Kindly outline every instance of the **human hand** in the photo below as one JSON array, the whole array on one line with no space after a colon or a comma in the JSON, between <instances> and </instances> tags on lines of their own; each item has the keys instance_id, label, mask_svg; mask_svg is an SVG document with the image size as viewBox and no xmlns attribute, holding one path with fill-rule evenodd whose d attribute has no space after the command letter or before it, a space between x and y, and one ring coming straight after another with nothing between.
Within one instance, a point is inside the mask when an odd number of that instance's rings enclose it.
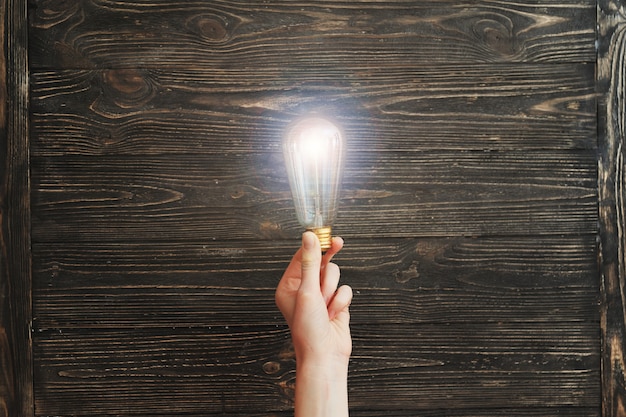
<instances>
[{"instance_id":1,"label":"human hand","mask_svg":"<svg viewBox=\"0 0 626 417\"><path fill-rule=\"evenodd\" d=\"M349 325L349 307L352 297L352 289L345 285L337 288L340 274L338 266L330 262L332 258L343 246L343 240L337 237L332 240L331 248L322 256L318 238L311 232L305 232L302 237L302 246L296 253L284 273L275 293L276 303L289 325L296 354L295 417L349 417L347 385L348 362L352 347Z\"/></svg>"},{"instance_id":2,"label":"human hand","mask_svg":"<svg viewBox=\"0 0 626 417\"><path fill-rule=\"evenodd\" d=\"M338 265L330 262L334 255L343 248L343 240L338 237L333 238L331 248L322 255L318 237L313 232L305 232L302 237L302 246L296 253L284 273L275 293L276 303L289 325L298 363L304 361L319 364L338 361L347 365L352 347L349 325L349 308L352 298L352 290L347 284L338 288L340 273Z\"/></svg>"}]
</instances>

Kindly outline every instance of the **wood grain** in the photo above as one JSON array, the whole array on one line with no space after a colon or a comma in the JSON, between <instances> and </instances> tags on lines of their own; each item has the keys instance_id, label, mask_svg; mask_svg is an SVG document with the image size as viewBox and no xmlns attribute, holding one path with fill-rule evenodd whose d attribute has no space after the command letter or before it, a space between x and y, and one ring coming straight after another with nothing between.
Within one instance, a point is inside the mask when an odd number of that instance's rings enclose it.
<instances>
[{"instance_id":1,"label":"wood grain","mask_svg":"<svg viewBox=\"0 0 626 417\"><path fill-rule=\"evenodd\" d=\"M626 186L624 152L626 133L626 111L624 105L624 87L626 83L626 71L624 65L626 58L626 10L623 3L610 1L599 1L599 26L602 36L601 48L599 53L598 72L599 89L603 94L601 101L599 117L600 123L599 138L601 152L599 156L599 183L602 291L603 299L602 307L603 379L603 415L609 417L626 416L626 318L624 314L626 303L626 236L624 229L626 222Z\"/></svg>"},{"instance_id":2,"label":"wood grain","mask_svg":"<svg viewBox=\"0 0 626 417\"><path fill-rule=\"evenodd\" d=\"M68 408L79 414L93 414L105 408L109 414L192 413L241 413L248 409L285 410L290 408L294 381L294 360L286 327L217 327L194 332L177 328L151 331L136 330L126 333L64 330L47 333L37 344L37 377L40 382L36 408L46 414L57 414ZM596 343L597 327L585 332L563 323L554 322L549 325L493 323L474 327L474 334L456 338L468 330L467 326L416 325L354 326L356 347L351 364L350 395L353 410L402 410L479 408L484 404L504 409L536 404L540 406L585 406L599 397L597 360L599 353Z\"/></svg>"},{"instance_id":3,"label":"wood grain","mask_svg":"<svg viewBox=\"0 0 626 417\"><path fill-rule=\"evenodd\" d=\"M342 267L342 279L356 290L351 319L355 345L350 376L350 397L355 416L379 408L381 415L402 415L403 409L426 410L445 409L454 416L473 408L478 415L491 415L484 403L503 412L530 404L559 407L568 415L598 415L585 407L598 397L599 359L597 289L589 278L595 274L595 237L409 239L349 242L336 259ZM47 244L35 246L35 336L38 409L52 415L68 408L90 415L104 408L110 413L181 413L221 412L244 413L246 409L288 410L291 406L294 377L294 359L288 333L273 302L273 288L297 242L276 242L270 245L238 242L162 244ZM540 416L548 411L532 410Z\"/></svg>"},{"instance_id":4,"label":"wood grain","mask_svg":"<svg viewBox=\"0 0 626 417\"><path fill-rule=\"evenodd\" d=\"M31 329L31 275L30 228L28 96L27 38L26 13L26 1L8 0L0 5L1 44L0 49L0 131L0 384L0 415L4 417L33 416L33 377Z\"/></svg>"},{"instance_id":5,"label":"wood grain","mask_svg":"<svg viewBox=\"0 0 626 417\"><path fill-rule=\"evenodd\" d=\"M331 114L342 123L350 143L337 230L347 241L337 260L342 267L342 281L353 286L352 327L355 345L350 377L350 402L353 416L600 416L602 391L597 233L598 229L598 133L595 75L596 3L588 0L508 2L504 1L365 1L321 2L265 1L161 2L92 0L69 2L36 0L29 2L29 52L31 59L31 124L34 384L36 415L184 416L215 415L285 415L291 412L294 382L294 357L287 330L273 301L273 290L298 241L301 228L296 224L280 151L281 132L293 118L313 110Z\"/></svg>"},{"instance_id":6,"label":"wood grain","mask_svg":"<svg viewBox=\"0 0 626 417\"><path fill-rule=\"evenodd\" d=\"M573 326L596 326L598 322L587 321L598 314L597 286L590 279L595 273L594 236L568 237L475 239L461 238L412 240L352 241L337 258L342 268L344 281L353 286L357 294L353 306L353 322L357 324L390 323L408 323L530 321L546 323L571 321ZM107 328L127 329L178 326L185 328L220 326L236 326L240 324L271 326L282 321L273 301L274 288L298 241L265 243L239 242L160 244L58 244L35 245L35 328L40 332L48 329Z\"/></svg>"},{"instance_id":7,"label":"wood grain","mask_svg":"<svg viewBox=\"0 0 626 417\"><path fill-rule=\"evenodd\" d=\"M0 416L7 417L15 407L16 398L14 394L16 382L14 372L14 365L11 357L12 345L16 340L9 334L12 323L10 307L11 289L7 283L9 279L5 271L7 259L3 243L0 258L0 268L3 272L0 282L0 363L2 369L7 371L3 372L0 381ZM0 5L0 25L2 25L2 31L0 35L0 75L1 79L0 86L0 97L7 97L8 90L7 53L5 46L5 39L7 39L6 22L6 2ZM2 155L6 155L6 150L8 143L6 136L7 132L8 110L5 100L0 101L0 122L2 126L2 133L0 145L2 146ZM9 174L3 160L2 169L0 173L4 185L4 178ZM3 210L5 197L4 187L2 187L1 200ZM0 233L0 243L3 239L4 232ZM4 218L1 225L4 231Z\"/></svg>"},{"instance_id":8,"label":"wood grain","mask_svg":"<svg viewBox=\"0 0 626 417\"><path fill-rule=\"evenodd\" d=\"M173 241L180 240L279 239L298 236L301 227L296 223L281 154L249 154L137 158L133 157L67 158L37 159L33 161L33 238L35 242L68 241ZM337 230L347 237L400 237L466 235L530 235L595 233L597 220L594 153L588 151L560 152L550 151L532 153L404 153L384 154L364 153L351 156L347 166L339 218L336 223Z\"/></svg>"},{"instance_id":9,"label":"wood grain","mask_svg":"<svg viewBox=\"0 0 626 417\"><path fill-rule=\"evenodd\" d=\"M287 124L300 115L313 111L332 114L345 129L352 152L377 152L443 149L456 151L498 150L594 149L596 145L595 65L496 65L448 66L345 70L321 69L311 77L305 72L282 67L263 67L252 72L244 70L168 70L53 71L32 73L32 104L33 156L87 155L142 155L192 153L235 153L262 150L279 150L280 139Z\"/></svg>"},{"instance_id":10,"label":"wood grain","mask_svg":"<svg viewBox=\"0 0 626 417\"><path fill-rule=\"evenodd\" d=\"M448 0L435 2L413 2L397 1L377 2L359 1L351 2L225 1L187 4L179 1L147 2L83 1L75 2L33 1L30 36L34 68L95 68L182 67L258 68L266 65L307 67L313 74L320 68L373 67L395 65L418 65L438 63L523 62L595 62L595 1L581 0L566 3L553 1L519 3L502 1L478 2L459 2Z\"/></svg>"},{"instance_id":11,"label":"wood grain","mask_svg":"<svg viewBox=\"0 0 626 417\"><path fill-rule=\"evenodd\" d=\"M489 154L485 150L595 149L595 120L591 65L513 68L509 66L422 70L401 69L353 75L352 79L336 83L334 73L320 74L314 83L299 83L289 92L291 80L278 77L275 70L257 71L250 77L244 72L234 72L225 79L223 73L198 72L128 71L40 73L34 76L33 154L38 156L33 173L38 188L40 171L48 181L35 193L37 217L45 222L34 239L108 239L99 230L115 239L149 237L151 231L163 238L180 239L186 229L210 239L235 238L280 238L300 230L293 222L284 224L291 210L280 151L280 132L300 111L321 107L328 112L351 108L342 116L351 144L347 178L356 178L353 186L347 185L344 219L358 219L358 224L345 224L344 230L404 237L420 230L422 235L483 234L573 233L595 227L594 191L579 186L583 183L595 187L593 153ZM481 200L493 205L494 198L501 201L501 220L491 206L485 207L495 218L480 209ZM537 174L563 184L554 188L532 183ZM459 200L467 216L458 221L445 207L455 210ZM513 178L531 182L493 184L493 174L501 178ZM481 151L475 154L433 153L432 148L450 151ZM193 177L168 179L169 175L181 176L181 162ZM115 226L110 216L117 216L128 225ZM562 222L544 214L557 209ZM106 227L100 228L91 218L105 219ZM132 155L155 155L137 162ZM396 218L396 227L388 228L390 215ZM540 173L544 165L558 172ZM82 185L94 181L95 189L89 190ZM220 209L233 207L230 218ZM438 121L444 116L453 122L443 124ZM75 226L59 224L65 221L79 222ZM444 196L455 197L454 201L440 200ZM143 231L139 229L146 220L150 222ZM549 193L533 202L538 193ZM521 166L532 162L533 170ZM423 212L422 221L414 213ZM184 227L184 217L192 221ZM192 152L194 157L179 156Z\"/></svg>"}]
</instances>

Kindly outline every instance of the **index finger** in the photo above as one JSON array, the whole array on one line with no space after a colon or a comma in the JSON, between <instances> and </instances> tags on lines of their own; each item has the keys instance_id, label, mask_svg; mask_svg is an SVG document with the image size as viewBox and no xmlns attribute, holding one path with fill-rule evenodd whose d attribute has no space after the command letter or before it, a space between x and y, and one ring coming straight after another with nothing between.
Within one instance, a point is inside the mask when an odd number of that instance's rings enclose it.
<instances>
[{"instance_id":1,"label":"index finger","mask_svg":"<svg viewBox=\"0 0 626 417\"><path fill-rule=\"evenodd\" d=\"M332 237L331 246L322 257L322 268L324 268L332 259L343 247L344 243L343 238L336 236Z\"/></svg>"}]
</instances>

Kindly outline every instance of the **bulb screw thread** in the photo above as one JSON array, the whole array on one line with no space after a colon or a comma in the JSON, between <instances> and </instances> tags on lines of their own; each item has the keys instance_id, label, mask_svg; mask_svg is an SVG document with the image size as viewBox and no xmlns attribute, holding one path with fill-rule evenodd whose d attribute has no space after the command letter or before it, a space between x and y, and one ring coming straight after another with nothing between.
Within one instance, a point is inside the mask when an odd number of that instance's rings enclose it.
<instances>
[{"instance_id":1,"label":"bulb screw thread","mask_svg":"<svg viewBox=\"0 0 626 417\"><path fill-rule=\"evenodd\" d=\"M326 251L331 248L332 242L332 233L331 235L332 228L327 226L316 228L308 228L307 230L313 232L319 239L322 252Z\"/></svg>"}]
</instances>

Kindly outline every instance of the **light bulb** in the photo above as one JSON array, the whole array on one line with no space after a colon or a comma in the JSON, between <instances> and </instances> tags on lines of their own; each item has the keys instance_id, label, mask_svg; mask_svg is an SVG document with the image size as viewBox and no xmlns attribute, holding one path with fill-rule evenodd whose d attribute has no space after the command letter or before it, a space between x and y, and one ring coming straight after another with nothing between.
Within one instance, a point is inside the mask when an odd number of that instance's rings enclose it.
<instances>
[{"instance_id":1,"label":"light bulb","mask_svg":"<svg viewBox=\"0 0 626 417\"><path fill-rule=\"evenodd\" d=\"M289 181L298 221L307 230L312 231L318 236L323 252L331 247L331 236L332 225L335 220L339 195L340 182L343 168L344 140L342 133L336 125L321 117L307 117L299 120L288 127L283 142L283 149Z\"/></svg>"}]
</instances>

